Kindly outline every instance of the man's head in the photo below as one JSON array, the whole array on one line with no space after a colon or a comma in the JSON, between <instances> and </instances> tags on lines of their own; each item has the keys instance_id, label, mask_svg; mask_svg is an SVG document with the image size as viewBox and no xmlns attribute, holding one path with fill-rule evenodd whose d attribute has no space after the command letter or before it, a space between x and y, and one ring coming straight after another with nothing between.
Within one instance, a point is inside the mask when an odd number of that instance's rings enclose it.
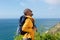
<instances>
[{"instance_id":1,"label":"man's head","mask_svg":"<svg viewBox=\"0 0 60 40\"><path fill-rule=\"evenodd\" d=\"M32 11L33 10L31 10L27 8L27 9L24 10L24 15L29 16L33 16Z\"/></svg>"}]
</instances>

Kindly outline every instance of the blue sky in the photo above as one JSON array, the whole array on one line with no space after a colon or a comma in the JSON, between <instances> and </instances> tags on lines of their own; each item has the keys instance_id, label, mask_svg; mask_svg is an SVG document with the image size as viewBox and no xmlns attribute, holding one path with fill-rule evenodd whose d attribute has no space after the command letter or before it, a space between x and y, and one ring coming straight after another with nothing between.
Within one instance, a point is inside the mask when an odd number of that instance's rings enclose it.
<instances>
[{"instance_id":1,"label":"blue sky","mask_svg":"<svg viewBox=\"0 0 60 40\"><path fill-rule=\"evenodd\" d=\"M0 18L19 18L22 14L23 16L23 12L25 8L28 8L32 10L34 15L33 17L36 18L60 18L60 0L0 0Z\"/></svg>"}]
</instances>

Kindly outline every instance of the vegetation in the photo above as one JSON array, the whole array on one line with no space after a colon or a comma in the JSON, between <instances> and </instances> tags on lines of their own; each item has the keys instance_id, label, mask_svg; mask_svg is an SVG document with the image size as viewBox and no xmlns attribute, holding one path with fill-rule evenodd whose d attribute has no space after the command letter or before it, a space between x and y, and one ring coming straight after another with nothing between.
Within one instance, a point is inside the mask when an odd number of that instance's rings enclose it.
<instances>
[{"instance_id":1,"label":"vegetation","mask_svg":"<svg viewBox=\"0 0 60 40\"><path fill-rule=\"evenodd\" d=\"M60 33L53 34L45 33L43 34L42 34L41 38L40 36L41 40L60 40Z\"/></svg>"},{"instance_id":2,"label":"vegetation","mask_svg":"<svg viewBox=\"0 0 60 40\"><path fill-rule=\"evenodd\" d=\"M38 32L35 33L35 40L60 40L60 23L58 24L56 24L53 28L49 29L47 33L42 33L42 34ZM22 40L23 35L22 37L22 35L17 35L19 36L16 36L15 35L14 40Z\"/></svg>"},{"instance_id":3,"label":"vegetation","mask_svg":"<svg viewBox=\"0 0 60 40\"><path fill-rule=\"evenodd\" d=\"M59 32L55 34L43 33L41 36L40 33L35 33L35 40L60 40L60 32ZM15 36L14 40L22 40L23 35L22 37L22 35L17 35L19 36Z\"/></svg>"},{"instance_id":4,"label":"vegetation","mask_svg":"<svg viewBox=\"0 0 60 40\"><path fill-rule=\"evenodd\" d=\"M23 35L22 37L22 35L18 35L14 37L14 40L22 40ZM35 33L35 40L40 40L40 33Z\"/></svg>"}]
</instances>

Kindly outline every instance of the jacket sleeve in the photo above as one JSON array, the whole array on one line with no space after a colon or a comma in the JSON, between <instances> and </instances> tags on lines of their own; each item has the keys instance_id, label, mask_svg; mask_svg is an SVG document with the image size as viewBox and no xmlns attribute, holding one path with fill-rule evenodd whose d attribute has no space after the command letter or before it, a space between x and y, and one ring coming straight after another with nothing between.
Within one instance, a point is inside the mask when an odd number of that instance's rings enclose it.
<instances>
[{"instance_id":1,"label":"jacket sleeve","mask_svg":"<svg viewBox=\"0 0 60 40\"><path fill-rule=\"evenodd\" d=\"M31 24L31 20L30 19L26 19L26 20L22 28L22 31L29 32L33 31L31 30L33 29L28 27L31 26L29 27L33 26Z\"/></svg>"}]
</instances>

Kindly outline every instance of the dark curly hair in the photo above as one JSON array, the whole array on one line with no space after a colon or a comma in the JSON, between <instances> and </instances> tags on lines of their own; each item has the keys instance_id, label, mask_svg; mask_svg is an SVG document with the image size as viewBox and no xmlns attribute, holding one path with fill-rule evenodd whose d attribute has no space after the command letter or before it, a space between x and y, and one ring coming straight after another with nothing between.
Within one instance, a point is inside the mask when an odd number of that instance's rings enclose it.
<instances>
[{"instance_id":1,"label":"dark curly hair","mask_svg":"<svg viewBox=\"0 0 60 40\"><path fill-rule=\"evenodd\" d=\"M28 11L32 12L33 11L27 8L24 10L24 14L25 16L27 12L28 14Z\"/></svg>"}]
</instances>

